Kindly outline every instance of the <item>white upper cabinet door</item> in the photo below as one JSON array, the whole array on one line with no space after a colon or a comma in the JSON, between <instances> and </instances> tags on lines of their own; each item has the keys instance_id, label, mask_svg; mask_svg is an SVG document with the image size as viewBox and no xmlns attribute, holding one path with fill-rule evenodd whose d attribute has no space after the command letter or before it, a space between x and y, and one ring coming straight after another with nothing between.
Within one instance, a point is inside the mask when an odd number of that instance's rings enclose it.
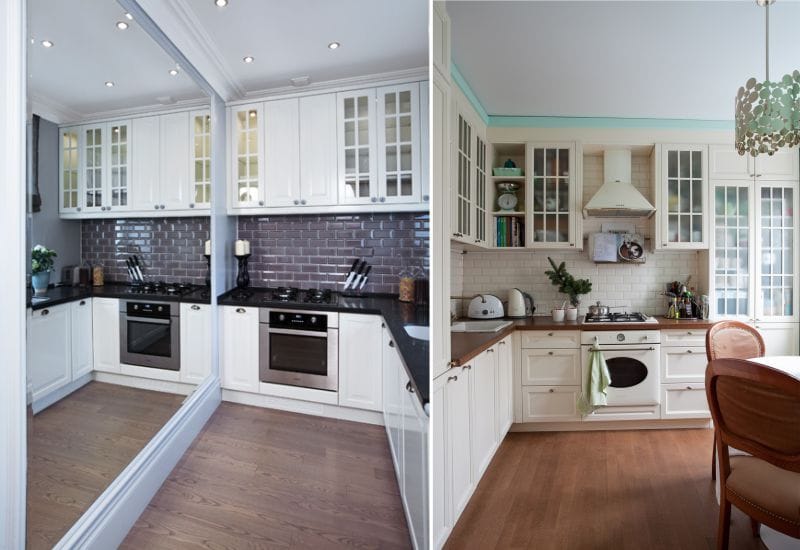
<instances>
[{"instance_id":1,"label":"white upper cabinet door","mask_svg":"<svg viewBox=\"0 0 800 550\"><path fill-rule=\"evenodd\" d=\"M211 372L212 341L211 324L211 306L206 304L198 304L180 303L180 340L181 352L180 381L186 383L201 384Z\"/></svg>"},{"instance_id":2,"label":"white upper cabinet door","mask_svg":"<svg viewBox=\"0 0 800 550\"><path fill-rule=\"evenodd\" d=\"M297 98L265 102L263 106L264 148L263 167L267 207L300 206L299 129L299 102Z\"/></svg>"},{"instance_id":3,"label":"white upper cabinet door","mask_svg":"<svg viewBox=\"0 0 800 550\"><path fill-rule=\"evenodd\" d=\"M190 154L189 115L187 111L160 116L160 198L159 202L160 210L183 210L188 209L189 199L189 166L186 160Z\"/></svg>"},{"instance_id":4,"label":"white upper cabinet door","mask_svg":"<svg viewBox=\"0 0 800 550\"><path fill-rule=\"evenodd\" d=\"M658 231L657 247L669 249L707 249L709 241L708 234L708 176L707 159L708 147L704 145L661 145L661 190L656 207L661 212L659 217L661 226Z\"/></svg>"},{"instance_id":5,"label":"white upper cabinet door","mask_svg":"<svg viewBox=\"0 0 800 550\"><path fill-rule=\"evenodd\" d=\"M582 244L582 233L579 229L580 211L577 198L581 195L578 191L577 161L578 157L576 143L534 143L527 146L528 181L532 183L531 193L526 195L527 221L528 226L526 240L530 248L580 248Z\"/></svg>"},{"instance_id":6,"label":"white upper cabinet door","mask_svg":"<svg viewBox=\"0 0 800 550\"><path fill-rule=\"evenodd\" d=\"M107 138L105 124L81 127L83 150L81 166L82 175L84 182L84 193L83 208L85 212L100 212L105 210L108 200L105 194L104 183L106 177L104 157L105 142Z\"/></svg>"},{"instance_id":7,"label":"white upper cabinet door","mask_svg":"<svg viewBox=\"0 0 800 550\"><path fill-rule=\"evenodd\" d=\"M107 202L106 211L128 210L130 208L131 168L132 147L130 142L131 136L131 121L118 121L107 124L106 134L108 141L106 166L107 166L106 176L107 188L106 192Z\"/></svg>"},{"instance_id":8,"label":"white upper cabinet door","mask_svg":"<svg viewBox=\"0 0 800 550\"><path fill-rule=\"evenodd\" d=\"M379 203L409 203L420 202L420 166L419 83L413 83L394 86L377 88L378 156L379 174L378 199Z\"/></svg>"},{"instance_id":9,"label":"white upper cabinet door","mask_svg":"<svg viewBox=\"0 0 800 550\"><path fill-rule=\"evenodd\" d=\"M131 138L132 149L137 152L132 159L132 210L145 212L150 211L156 212L160 210L159 194L160 172L160 123L159 116L136 118L132 121Z\"/></svg>"},{"instance_id":10,"label":"white upper cabinet door","mask_svg":"<svg viewBox=\"0 0 800 550\"><path fill-rule=\"evenodd\" d=\"M300 164L300 202L302 206L323 206L337 204L337 127L336 94L325 94L300 98L299 102L300 118L300 146L298 160Z\"/></svg>"},{"instance_id":11,"label":"white upper cabinet door","mask_svg":"<svg viewBox=\"0 0 800 550\"><path fill-rule=\"evenodd\" d=\"M27 341L28 359L28 377L32 386L34 402L71 381L70 333L69 329L70 315L68 304L33 311L30 315L29 330Z\"/></svg>"},{"instance_id":12,"label":"white upper cabinet door","mask_svg":"<svg viewBox=\"0 0 800 550\"><path fill-rule=\"evenodd\" d=\"M376 411L382 411L382 359L383 352L381 348L382 336L382 320L380 316L341 313L339 317L339 380L338 403L343 406ZM391 341L390 348L395 345Z\"/></svg>"},{"instance_id":13,"label":"white upper cabinet door","mask_svg":"<svg viewBox=\"0 0 800 550\"><path fill-rule=\"evenodd\" d=\"M211 116L208 110L193 111L189 114L190 136L191 136L189 166L190 175L188 196L190 209L205 210L210 209L211 199Z\"/></svg>"},{"instance_id":14,"label":"white upper cabinet door","mask_svg":"<svg viewBox=\"0 0 800 550\"><path fill-rule=\"evenodd\" d=\"M79 127L61 128L60 133L59 208L61 214L74 214L82 211L81 195L82 169L82 133Z\"/></svg>"},{"instance_id":15,"label":"white upper cabinet door","mask_svg":"<svg viewBox=\"0 0 800 550\"><path fill-rule=\"evenodd\" d=\"M781 148L771 156L763 154L753 159L755 162L754 176L759 179L778 180L785 180L797 182L800 177L800 159L796 148Z\"/></svg>"},{"instance_id":16,"label":"white upper cabinet door","mask_svg":"<svg viewBox=\"0 0 800 550\"><path fill-rule=\"evenodd\" d=\"M420 127L420 197L422 202L426 203L430 202L430 127L429 104L429 81L420 82L420 107L419 111Z\"/></svg>"},{"instance_id":17,"label":"white upper cabinet door","mask_svg":"<svg viewBox=\"0 0 800 550\"><path fill-rule=\"evenodd\" d=\"M350 204L378 203L376 147L376 128L375 89L337 93L337 124L339 203Z\"/></svg>"},{"instance_id":18,"label":"white upper cabinet door","mask_svg":"<svg viewBox=\"0 0 800 550\"><path fill-rule=\"evenodd\" d=\"M94 370L119 373L120 369L120 323L119 300L111 298L92 298L92 305L93 316L92 325L92 333Z\"/></svg>"},{"instance_id":19,"label":"white upper cabinet door","mask_svg":"<svg viewBox=\"0 0 800 550\"><path fill-rule=\"evenodd\" d=\"M264 128L263 123L263 111L262 104L254 104L249 106L236 107L231 109L229 119L230 129L230 148L232 192L231 203L234 208L254 207L265 206L264 192L263 161Z\"/></svg>"},{"instance_id":20,"label":"white upper cabinet door","mask_svg":"<svg viewBox=\"0 0 800 550\"><path fill-rule=\"evenodd\" d=\"M753 157L749 155L739 155L733 144L715 145L709 145L709 177L711 180L726 179L747 179L753 177L754 167L753 169L754 162Z\"/></svg>"},{"instance_id":21,"label":"white upper cabinet door","mask_svg":"<svg viewBox=\"0 0 800 550\"><path fill-rule=\"evenodd\" d=\"M259 389L259 308L222 306L222 319L223 327L221 378L222 388L256 393Z\"/></svg>"},{"instance_id":22,"label":"white upper cabinet door","mask_svg":"<svg viewBox=\"0 0 800 550\"><path fill-rule=\"evenodd\" d=\"M445 3L440 1L433 2L432 19L432 59L434 68L449 82L450 78L450 21L445 7Z\"/></svg>"},{"instance_id":23,"label":"white upper cabinet door","mask_svg":"<svg viewBox=\"0 0 800 550\"><path fill-rule=\"evenodd\" d=\"M449 117L450 109L449 86L441 77L434 76L432 88L432 150L433 160L432 165L433 199L431 203L434 211L431 216L431 261L432 267L438 275L432 278L431 299L435 301L431 308L431 321L432 377L436 378L447 370L451 359L450 324L450 235L449 218L451 206L449 180L450 144Z\"/></svg>"},{"instance_id":24,"label":"white upper cabinet door","mask_svg":"<svg viewBox=\"0 0 800 550\"><path fill-rule=\"evenodd\" d=\"M88 298L70 303L71 351L72 377L73 381L93 371L92 330L92 299Z\"/></svg>"}]
</instances>

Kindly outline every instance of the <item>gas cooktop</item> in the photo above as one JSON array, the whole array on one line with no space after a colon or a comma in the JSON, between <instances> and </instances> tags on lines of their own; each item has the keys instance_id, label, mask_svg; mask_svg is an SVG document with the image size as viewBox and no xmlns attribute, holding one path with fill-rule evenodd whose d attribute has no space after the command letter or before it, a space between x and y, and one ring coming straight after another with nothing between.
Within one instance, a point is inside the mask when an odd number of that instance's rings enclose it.
<instances>
[{"instance_id":1,"label":"gas cooktop","mask_svg":"<svg viewBox=\"0 0 800 550\"><path fill-rule=\"evenodd\" d=\"M338 301L338 294L328 289L302 289L295 287L279 287L275 288L259 289L264 294L260 296L261 303L312 304L335 305ZM232 292L231 296L240 299L248 299L256 295L253 290L243 289Z\"/></svg>"},{"instance_id":2,"label":"gas cooktop","mask_svg":"<svg viewBox=\"0 0 800 550\"><path fill-rule=\"evenodd\" d=\"M136 295L157 296L183 296L194 292L205 287L184 282L178 283L167 283L163 281L149 281L139 284L132 284L127 288L127 293Z\"/></svg>"},{"instance_id":3,"label":"gas cooktop","mask_svg":"<svg viewBox=\"0 0 800 550\"><path fill-rule=\"evenodd\" d=\"M584 323L588 324L611 323L645 324L657 323L657 319L638 312L626 313L613 313L601 316L588 314L585 316Z\"/></svg>"}]
</instances>

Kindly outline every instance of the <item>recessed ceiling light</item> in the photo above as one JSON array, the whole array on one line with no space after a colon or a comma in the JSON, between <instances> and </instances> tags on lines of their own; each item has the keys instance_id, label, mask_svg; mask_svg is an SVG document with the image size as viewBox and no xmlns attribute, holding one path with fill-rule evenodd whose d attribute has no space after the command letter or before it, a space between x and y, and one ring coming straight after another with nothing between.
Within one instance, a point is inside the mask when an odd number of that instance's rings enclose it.
<instances>
[{"instance_id":1,"label":"recessed ceiling light","mask_svg":"<svg viewBox=\"0 0 800 550\"><path fill-rule=\"evenodd\" d=\"M41 43L42 46L46 48L49 48L53 46L54 44L52 41L48 40L42 40Z\"/></svg>"},{"instance_id":2,"label":"recessed ceiling light","mask_svg":"<svg viewBox=\"0 0 800 550\"><path fill-rule=\"evenodd\" d=\"M226 7L228 4L228 0L215 0L215 4L219 7Z\"/></svg>"},{"instance_id":3,"label":"recessed ceiling light","mask_svg":"<svg viewBox=\"0 0 800 550\"><path fill-rule=\"evenodd\" d=\"M336 42L331 42L328 46L329 49L334 50L339 48L340 47L340 43Z\"/></svg>"},{"instance_id":4,"label":"recessed ceiling light","mask_svg":"<svg viewBox=\"0 0 800 550\"><path fill-rule=\"evenodd\" d=\"M105 86L110 88L115 86L113 81L106 81L105 84Z\"/></svg>"},{"instance_id":5,"label":"recessed ceiling light","mask_svg":"<svg viewBox=\"0 0 800 550\"><path fill-rule=\"evenodd\" d=\"M128 29L129 26L127 22L122 21L118 21L115 25L120 30L124 30Z\"/></svg>"},{"instance_id":6,"label":"recessed ceiling light","mask_svg":"<svg viewBox=\"0 0 800 550\"><path fill-rule=\"evenodd\" d=\"M126 11L125 16L128 20L133 20L133 16L129 13L128 14Z\"/></svg>"},{"instance_id":7,"label":"recessed ceiling light","mask_svg":"<svg viewBox=\"0 0 800 550\"><path fill-rule=\"evenodd\" d=\"M250 56L245 56L243 59L244 62L250 64L248 63L252 63L254 61L254 57Z\"/></svg>"},{"instance_id":8,"label":"recessed ceiling light","mask_svg":"<svg viewBox=\"0 0 800 550\"><path fill-rule=\"evenodd\" d=\"M175 76L178 75L179 71L176 69L171 69L170 68L169 73L171 76Z\"/></svg>"}]
</instances>

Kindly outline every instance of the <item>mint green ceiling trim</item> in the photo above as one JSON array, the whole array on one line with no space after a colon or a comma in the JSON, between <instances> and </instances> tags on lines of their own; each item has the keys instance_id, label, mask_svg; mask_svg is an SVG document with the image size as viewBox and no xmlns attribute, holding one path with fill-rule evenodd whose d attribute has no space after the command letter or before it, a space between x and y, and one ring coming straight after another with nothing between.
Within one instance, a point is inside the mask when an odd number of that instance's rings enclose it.
<instances>
[{"instance_id":1,"label":"mint green ceiling trim","mask_svg":"<svg viewBox=\"0 0 800 550\"><path fill-rule=\"evenodd\" d=\"M474 109L486 125L489 126L489 116L484 107L458 69L455 63L451 61L451 76L453 80L458 86L469 101Z\"/></svg>"},{"instance_id":2,"label":"mint green ceiling trim","mask_svg":"<svg viewBox=\"0 0 800 550\"><path fill-rule=\"evenodd\" d=\"M455 62L451 61L451 76L482 120L489 127L522 128L585 128L608 129L667 129L684 130L729 131L734 130L734 120L669 119L645 118L601 117L522 116L489 115L467 81L460 72Z\"/></svg>"}]
</instances>

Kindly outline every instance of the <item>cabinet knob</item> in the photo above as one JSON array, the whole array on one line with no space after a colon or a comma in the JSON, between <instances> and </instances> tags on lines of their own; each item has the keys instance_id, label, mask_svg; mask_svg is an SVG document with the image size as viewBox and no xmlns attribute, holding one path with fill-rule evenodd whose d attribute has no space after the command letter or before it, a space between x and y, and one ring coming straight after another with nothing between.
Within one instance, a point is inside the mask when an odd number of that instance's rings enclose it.
<instances>
[{"instance_id":1,"label":"cabinet knob","mask_svg":"<svg viewBox=\"0 0 800 550\"><path fill-rule=\"evenodd\" d=\"M694 334L690 331L686 331L688 332L686 334L690 336Z\"/></svg>"},{"instance_id":2,"label":"cabinet knob","mask_svg":"<svg viewBox=\"0 0 800 550\"><path fill-rule=\"evenodd\" d=\"M371 197L371 202L375 203L376 201L377 203L377 198L375 197Z\"/></svg>"},{"instance_id":3,"label":"cabinet knob","mask_svg":"<svg viewBox=\"0 0 800 550\"><path fill-rule=\"evenodd\" d=\"M573 247L576 245L574 243L570 243L569 247L570 246Z\"/></svg>"},{"instance_id":4,"label":"cabinet knob","mask_svg":"<svg viewBox=\"0 0 800 550\"><path fill-rule=\"evenodd\" d=\"M487 353L494 353L495 350L493 348L489 348L488 350L487 348Z\"/></svg>"},{"instance_id":5,"label":"cabinet knob","mask_svg":"<svg viewBox=\"0 0 800 550\"><path fill-rule=\"evenodd\" d=\"M385 202L386 198L387 197L380 197L379 201L382 203Z\"/></svg>"},{"instance_id":6,"label":"cabinet knob","mask_svg":"<svg viewBox=\"0 0 800 550\"><path fill-rule=\"evenodd\" d=\"M77 207L76 210L78 212L80 212L82 210L81 207Z\"/></svg>"},{"instance_id":7,"label":"cabinet knob","mask_svg":"<svg viewBox=\"0 0 800 550\"><path fill-rule=\"evenodd\" d=\"M554 393L554 389L552 388L551 388L547 391L550 393Z\"/></svg>"},{"instance_id":8,"label":"cabinet knob","mask_svg":"<svg viewBox=\"0 0 800 550\"><path fill-rule=\"evenodd\" d=\"M411 393L415 393L415 391L410 381L406 383L406 390Z\"/></svg>"},{"instance_id":9,"label":"cabinet knob","mask_svg":"<svg viewBox=\"0 0 800 550\"><path fill-rule=\"evenodd\" d=\"M165 205L163 203L161 206L162 211L163 210L165 209Z\"/></svg>"},{"instance_id":10,"label":"cabinet knob","mask_svg":"<svg viewBox=\"0 0 800 550\"><path fill-rule=\"evenodd\" d=\"M394 348L395 346L394 342L391 339L388 344L390 348L391 347Z\"/></svg>"},{"instance_id":11,"label":"cabinet knob","mask_svg":"<svg viewBox=\"0 0 800 550\"><path fill-rule=\"evenodd\" d=\"M470 365L464 365L462 368L462 370L471 370L472 366Z\"/></svg>"},{"instance_id":12,"label":"cabinet knob","mask_svg":"<svg viewBox=\"0 0 800 550\"><path fill-rule=\"evenodd\" d=\"M191 308L192 310L199 311L201 309L200 306L196 305L192 305Z\"/></svg>"},{"instance_id":13,"label":"cabinet knob","mask_svg":"<svg viewBox=\"0 0 800 550\"><path fill-rule=\"evenodd\" d=\"M300 201L301 205L306 205L307 203L308 202L304 199L303 199Z\"/></svg>"},{"instance_id":14,"label":"cabinet knob","mask_svg":"<svg viewBox=\"0 0 800 550\"><path fill-rule=\"evenodd\" d=\"M41 316L44 316L49 315L49 310L47 309L43 309L41 312Z\"/></svg>"},{"instance_id":15,"label":"cabinet knob","mask_svg":"<svg viewBox=\"0 0 800 550\"><path fill-rule=\"evenodd\" d=\"M554 354L554 352L553 351L549 351L548 354L548 355L553 356Z\"/></svg>"},{"instance_id":16,"label":"cabinet knob","mask_svg":"<svg viewBox=\"0 0 800 550\"><path fill-rule=\"evenodd\" d=\"M453 233L453 236L456 237L463 237L463 234L459 232L455 233Z\"/></svg>"},{"instance_id":17,"label":"cabinet knob","mask_svg":"<svg viewBox=\"0 0 800 550\"><path fill-rule=\"evenodd\" d=\"M447 378L447 382L453 381L457 381L458 380L458 376L457 375L455 376L450 376Z\"/></svg>"},{"instance_id":18,"label":"cabinet knob","mask_svg":"<svg viewBox=\"0 0 800 550\"><path fill-rule=\"evenodd\" d=\"M86 304L85 300L81 300L79 303L80 306L84 306Z\"/></svg>"},{"instance_id":19,"label":"cabinet knob","mask_svg":"<svg viewBox=\"0 0 800 550\"><path fill-rule=\"evenodd\" d=\"M554 333L552 332L551 332L547 334L549 335L548 336L552 337L553 335L554 337Z\"/></svg>"},{"instance_id":20,"label":"cabinet knob","mask_svg":"<svg viewBox=\"0 0 800 550\"><path fill-rule=\"evenodd\" d=\"M422 200L426 202L429 201L429 195L423 195Z\"/></svg>"},{"instance_id":21,"label":"cabinet knob","mask_svg":"<svg viewBox=\"0 0 800 550\"><path fill-rule=\"evenodd\" d=\"M258 202L259 206L264 206L264 202L263 200Z\"/></svg>"},{"instance_id":22,"label":"cabinet knob","mask_svg":"<svg viewBox=\"0 0 800 550\"><path fill-rule=\"evenodd\" d=\"M506 345L506 341L504 340L502 341L501 342L500 340L499 345Z\"/></svg>"},{"instance_id":23,"label":"cabinet knob","mask_svg":"<svg viewBox=\"0 0 800 550\"><path fill-rule=\"evenodd\" d=\"M246 310L243 308L238 308L237 307L236 312L241 314L246 313Z\"/></svg>"},{"instance_id":24,"label":"cabinet knob","mask_svg":"<svg viewBox=\"0 0 800 550\"><path fill-rule=\"evenodd\" d=\"M755 177L762 177L763 174L755 174Z\"/></svg>"},{"instance_id":25,"label":"cabinet knob","mask_svg":"<svg viewBox=\"0 0 800 550\"><path fill-rule=\"evenodd\" d=\"M694 352L690 349L688 349L687 348L686 353L690 354Z\"/></svg>"},{"instance_id":26,"label":"cabinet knob","mask_svg":"<svg viewBox=\"0 0 800 550\"><path fill-rule=\"evenodd\" d=\"M299 205L300 201L296 199L292 202L296 205Z\"/></svg>"},{"instance_id":27,"label":"cabinet knob","mask_svg":"<svg viewBox=\"0 0 800 550\"><path fill-rule=\"evenodd\" d=\"M195 206L195 204L194 203L190 203L189 206L190 208L194 208Z\"/></svg>"},{"instance_id":28,"label":"cabinet knob","mask_svg":"<svg viewBox=\"0 0 800 550\"><path fill-rule=\"evenodd\" d=\"M160 207L157 203L154 207L155 210L158 210Z\"/></svg>"}]
</instances>

